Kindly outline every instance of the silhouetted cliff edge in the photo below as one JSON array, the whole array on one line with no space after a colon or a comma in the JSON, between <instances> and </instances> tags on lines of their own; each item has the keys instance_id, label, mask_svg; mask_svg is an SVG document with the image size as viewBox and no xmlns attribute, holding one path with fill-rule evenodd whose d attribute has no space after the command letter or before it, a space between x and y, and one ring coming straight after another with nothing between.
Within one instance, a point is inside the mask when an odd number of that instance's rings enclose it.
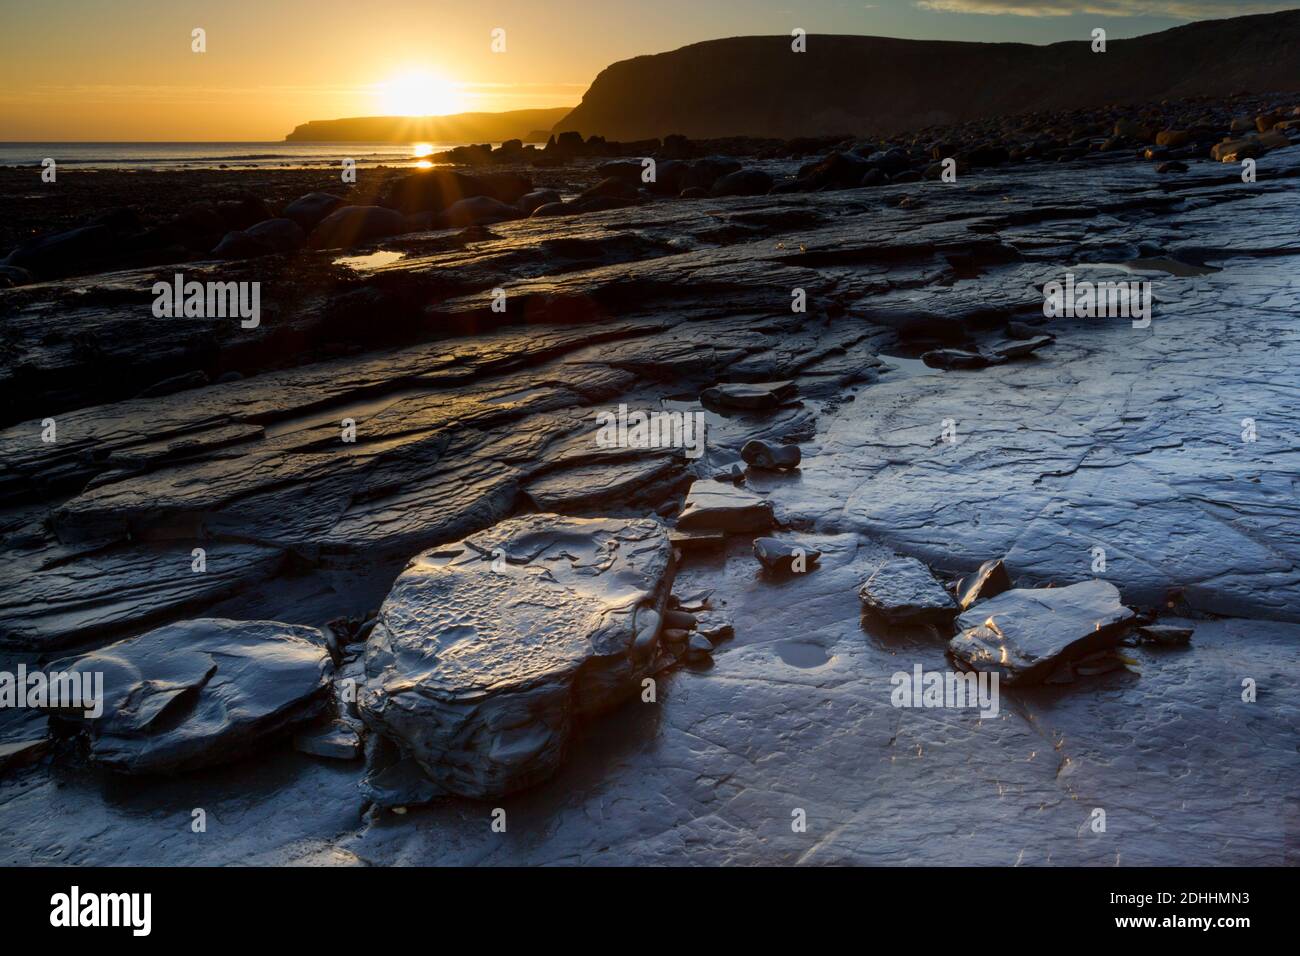
<instances>
[{"instance_id":1,"label":"silhouetted cliff edge","mask_svg":"<svg viewBox=\"0 0 1300 956\"><path fill-rule=\"evenodd\" d=\"M618 61L601 72L576 108L553 127L555 132L570 130L629 141L678 133L697 138L739 135L782 137L898 131L1009 113L1155 101L1166 98L1300 89L1300 9L1286 12L1195 23L1129 40L1109 40L1106 53L1092 53L1090 40L1042 45L925 41L856 36L808 35L806 53L792 53L790 36L732 38L701 42L670 52Z\"/></svg>"}]
</instances>

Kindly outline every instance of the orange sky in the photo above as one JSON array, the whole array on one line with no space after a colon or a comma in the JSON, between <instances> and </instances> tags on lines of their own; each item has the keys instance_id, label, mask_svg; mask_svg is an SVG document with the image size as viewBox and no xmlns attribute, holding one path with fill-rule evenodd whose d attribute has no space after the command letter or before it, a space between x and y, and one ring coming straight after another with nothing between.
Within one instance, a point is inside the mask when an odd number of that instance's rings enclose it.
<instances>
[{"instance_id":1,"label":"orange sky","mask_svg":"<svg viewBox=\"0 0 1300 956\"><path fill-rule=\"evenodd\" d=\"M744 35L788 35L794 25L815 33L849 33L946 39L1048 41L1087 38L1090 27L1103 22L1115 37L1163 29L1192 17L1288 6L1294 3L1210 0L916 0L463 0L37 0L0 0L0 141L182 140L276 141L308 120L405 112L432 113L575 105L601 68L617 60L717 37ZM191 53L191 30L206 29L207 52ZM506 29L506 53L491 52L491 31Z\"/></svg>"}]
</instances>

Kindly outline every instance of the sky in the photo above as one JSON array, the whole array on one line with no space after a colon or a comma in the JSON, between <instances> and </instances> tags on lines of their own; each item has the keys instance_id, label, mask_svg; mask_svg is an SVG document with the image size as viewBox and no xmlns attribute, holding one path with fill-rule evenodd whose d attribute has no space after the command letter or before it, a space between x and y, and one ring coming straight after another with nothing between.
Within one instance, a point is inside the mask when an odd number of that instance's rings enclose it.
<instances>
[{"instance_id":1,"label":"sky","mask_svg":"<svg viewBox=\"0 0 1300 956\"><path fill-rule=\"evenodd\" d=\"M837 33L933 39L1042 43L1087 39L1099 25L1113 38L1136 36L1200 19L1300 7L1300 1L1204 0L663 0L142 0L0 0L0 141L276 141L307 120L395 114L418 115L576 105L599 70L616 60L669 50L701 40L740 35L787 35L798 26L810 35ZM192 31L204 30L206 51L193 52Z\"/></svg>"}]
</instances>

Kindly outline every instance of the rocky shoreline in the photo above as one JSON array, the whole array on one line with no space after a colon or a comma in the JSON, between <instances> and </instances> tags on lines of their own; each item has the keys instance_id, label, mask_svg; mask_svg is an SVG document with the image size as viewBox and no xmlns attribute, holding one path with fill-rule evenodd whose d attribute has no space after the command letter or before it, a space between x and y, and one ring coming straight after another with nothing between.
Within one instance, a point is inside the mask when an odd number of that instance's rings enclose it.
<instances>
[{"instance_id":1,"label":"rocky shoreline","mask_svg":"<svg viewBox=\"0 0 1300 956\"><path fill-rule=\"evenodd\" d=\"M718 144L659 143L653 185L621 146L556 139L557 165L492 154L469 170L360 171L358 191L305 187L322 172L261 173L276 191L232 197L233 173L170 174L177 195L205 183L208 206L98 222L14 253L0 298L3 374L0 666L105 672L106 718L0 719L0 809L11 831L3 862L592 863L1295 863L1300 844L1294 737L1300 718L1300 513L1294 494L1300 409L1295 381L1297 119L1294 98L1260 97L937 130L901 142L827 143L717 156ZM1044 287L1068 273L1154 285L1152 322L1044 316ZM188 281L260 282L262 314L253 328L230 316L157 317L151 288L180 270ZM918 671L1000 677L997 711L898 704L894 676ZM704 444L597 441L599 411L699 416ZM135 189L122 174L68 174L106 184L109 206ZM195 807L215 823L202 835L189 826ZM499 808L511 819L506 840L490 826ZM1093 809L1105 808L1109 832L1089 827Z\"/></svg>"}]
</instances>

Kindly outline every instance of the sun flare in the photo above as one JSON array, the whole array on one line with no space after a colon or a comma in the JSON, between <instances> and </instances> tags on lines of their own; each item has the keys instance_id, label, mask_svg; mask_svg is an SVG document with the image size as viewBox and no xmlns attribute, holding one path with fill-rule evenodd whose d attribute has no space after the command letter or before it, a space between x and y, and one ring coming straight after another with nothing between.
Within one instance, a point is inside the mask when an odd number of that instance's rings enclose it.
<instances>
[{"instance_id":1,"label":"sun flare","mask_svg":"<svg viewBox=\"0 0 1300 956\"><path fill-rule=\"evenodd\" d=\"M415 69L402 72L377 86L377 95L384 115L411 116L430 116L451 114L465 111L464 98L456 84L431 71Z\"/></svg>"}]
</instances>

